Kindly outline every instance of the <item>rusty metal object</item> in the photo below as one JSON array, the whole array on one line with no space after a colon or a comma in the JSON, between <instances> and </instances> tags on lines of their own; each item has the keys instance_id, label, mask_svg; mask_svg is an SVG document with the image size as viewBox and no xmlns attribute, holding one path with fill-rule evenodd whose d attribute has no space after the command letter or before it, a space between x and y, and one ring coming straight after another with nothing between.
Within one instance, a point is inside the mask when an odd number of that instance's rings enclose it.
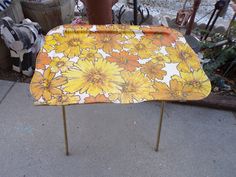
<instances>
[{"instance_id":1,"label":"rusty metal object","mask_svg":"<svg viewBox=\"0 0 236 177\"><path fill-rule=\"evenodd\" d=\"M193 13L193 8L186 8L186 5L188 0L185 0L185 2L182 9L180 9L177 13L176 21L175 21L177 25L178 23L179 27L183 27L186 26L189 20Z\"/></svg>"},{"instance_id":2,"label":"rusty metal object","mask_svg":"<svg viewBox=\"0 0 236 177\"><path fill-rule=\"evenodd\" d=\"M177 24L181 27L182 27L186 26L193 13L193 9L191 8L187 9L182 9L178 11L176 19L176 24Z\"/></svg>"},{"instance_id":3,"label":"rusty metal object","mask_svg":"<svg viewBox=\"0 0 236 177\"><path fill-rule=\"evenodd\" d=\"M196 14L197 11L201 3L201 0L195 0L194 2L193 9L193 13L191 17L188 26L187 24L187 29L185 34L188 35L190 35L192 31L193 27Z\"/></svg>"}]
</instances>

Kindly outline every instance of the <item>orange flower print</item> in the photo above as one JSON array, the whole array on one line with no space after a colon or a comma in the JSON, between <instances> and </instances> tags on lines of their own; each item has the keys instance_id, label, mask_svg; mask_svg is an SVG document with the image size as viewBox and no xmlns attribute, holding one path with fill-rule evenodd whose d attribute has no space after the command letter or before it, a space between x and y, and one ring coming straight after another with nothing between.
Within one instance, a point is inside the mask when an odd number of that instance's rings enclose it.
<instances>
[{"instance_id":1,"label":"orange flower print","mask_svg":"<svg viewBox=\"0 0 236 177\"><path fill-rule=\"evenodd\" d=\"M120 45L120 41L122 37L121 35L106 33L98 33L95 37L97 42L96 45L97 48L101 48L104 52L110 53L114 50L113 49L117 50L121 50L122 48L121 43Z\"/></svg>"},{"instance_id":2,"label":"orange flower print","mask_svg":"<svg viewBox=\"0 0 236 177\"><path fill-rule=\"evenodd\" d=\"M154 63L151 61L150 61L144 65L141 69L141 73L142 72L145 74L147 74L147 77L152 80L153 80L157 79L162 80L167 73L167 72L163 70L164 66L163 64Z\"/></svg>"},{"instance_id":3,"label":"orange flower print","mask_svg":"<svg viewBox=\"0 0 236 177\"><path fill-rule=\"evenodd\" d=\"M39 52L39 53L36 60L36 68L39 69L44 69L46 64L47 66L51 61L51 59L46 52Z\"/></svg>"},{"instance_id":4,"label":"orange flower print","mask_svg":"<svg viewBox=\"0 0 236 177\"><path fill-rule=\"evenodd\" d=\"M171 31L171 29L167 27L163 26L142 26L141 29L145 35L150 34L152 34L156 32L161 33L165 33L163 32L170 33Z\"/></svg>"},{"instance_id":5,"label":"orange flower print","mask_svg":"<svg viewBox=\"0 0 236 177\"><path fill-rule=\"evenodd\" d=\"M140 66L139 62L137 61L138 59L138 57L134 55L132 55L125 51L123 51L119 53L113 52L109 58L108 56L107 60L110 62L114 62L116 63L121 67L128 71L133 71L138 67Z\"/></svg>"},{"instance_id":6,"label":"orange flower print","mask_svg":"<svg viewBox=\"0 0 236 177\"><path fill-rule=\"evenodd\" d=\"M178 99L182 100L183 99L182 94L183 87L183 83L179 82L176 80L172 80L171 79L169 87L166 83L158 82L157 81L154 85L155 90L156 88L156 92L151 94L154 98L159 99L169 100L174 99L172 100Z\"/></svg>"},{"instance_id":7,"label":"orange flower print","mask_svg":"<svg viewBox=\"0 0 236 177\"><path fill-rule=\"evenodd\" d=\"M145 38L152 40L152 43L158 46L168 46L175 42L178 37L177 33L173 30L169 28L162 26L156 27L158 26L155 26L151 27L144 27L143 30L144 35L145 33Z\"/></svg>"},{"instance_id":8,"label":"orange flower print","mask_svg":"<svg viewBox=\"0 0 236 177\"><path fill-rule=\"evenodd\" d=\"M76 95L67 93L67 94L54 95L52 99L48 100L48 102L47 103L51 105L65 105L78 103L80 101L80 97Z\"/></svg>"},{"instance_id":9,"label":"orange flower print","mask_svg":"<svg viewBox=\"0 0 236 177\"><path fill-rule=\"evenodd\" d=\"M36 71L31 82L30 87L31 94L33 95L36 100L38 100L42 97L46 100L44 101L48 101L51 99L53 95L58 95L62 94L62 90L58 88L60 86L66 83L67 83L67 78L62 76L55 77L55 73L51 72L51 69L48 67L45 71L43 75L40 72Z\"/></svg>"},{"instance_id":10,"label":"orange flower print","mask_svg":"<svg viewBox=\"0 0 236 177\"><path fill-rule=\"evenodd\" d=\"M106 97L104 96L106 95L100 94L99 95L95 96L97 97L91 96L85 98L85 103L91 103L106 102L110 102L108 98Z\"/></svg>"},{"instance_id":11,"label":"orange flower print","mask_svg":"<svg viewBox=\"0 0 236 177\"><path fill-rule=\"evenodd\" d=\"M167 33L161 34L163 33L156 33L153 35L147 35L147 37L151 37L152 39L152 43L158 46L166 46L170 45L177 40L175 39L177 38L175 38L171 35Z\"/></svg>"},{"instance_id":12,"label":"orange flower print","mask_svg":"<svg viewBox=\"0 0 236 177\"><path fill-rule=\"evenodd\" d=\"M162 26L106 25L65 25L52 29L45 38L45 42L36 60L36 69L30 85L30 90L32 95L35 99L37 104L58 105L111 102L124 104L129 103L135 103L152 100L198 100L206 97L210 93L211 89L210 82L201 67L198 57L184 39L182 34L170 28Z\"/></svg>"},{"instance_id":13,"label":"orange flower print","mask_svg":"<svg viewBox=\"0 0 236 177\"><path fill-rule=\"evenodd\" d=\"M198 92L193 92L190 87L185 87L184 83L181 82L175 79L172 79L169 84L169 86L165 83L160 82L156 82L153 87L156 89L156 92L150 93L150 95L152 95L154 99L161 100L186 100L191 99L193 100L197 98L203 98L204 96L202 93Z\"/></svg>"}]
</instances>

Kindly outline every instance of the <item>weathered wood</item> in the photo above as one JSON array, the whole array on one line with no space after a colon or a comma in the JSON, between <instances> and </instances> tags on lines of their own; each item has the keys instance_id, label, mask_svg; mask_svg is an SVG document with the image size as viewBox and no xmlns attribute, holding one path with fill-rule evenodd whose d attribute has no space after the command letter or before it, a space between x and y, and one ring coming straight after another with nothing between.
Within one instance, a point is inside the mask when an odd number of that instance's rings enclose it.
<instances>
[{"instance_id":1,"label":"weathered wood","mask_svg":"<svg viewBox=\"0 0 236 177\"><path fill-rule=\"evenodd\" d=\"M206 98L204 99L199 101L195 101L179 102L178 103L186 104L191 105L201 106L206 107L218 109L228 110L232 111L236 111L236 97L234 96L229 96L217 95L211 94Z\"/></svg>"},{"instance_id":2,"label":"weathered wood","mask_svg":"<svg viewBox=\"0 0 236 177\"><path fill-rule=\"evenodd\" d=\"M51 29L62 24L70 23L70 22L74 16L74 8L75 4L74 0L52 0L54 1L38 2L33 2L23 1L21 2L23 11L26 18L28 18L35 22L38 22L42 28L43 32L46 33Z\"/></svg>"}]
</instances>

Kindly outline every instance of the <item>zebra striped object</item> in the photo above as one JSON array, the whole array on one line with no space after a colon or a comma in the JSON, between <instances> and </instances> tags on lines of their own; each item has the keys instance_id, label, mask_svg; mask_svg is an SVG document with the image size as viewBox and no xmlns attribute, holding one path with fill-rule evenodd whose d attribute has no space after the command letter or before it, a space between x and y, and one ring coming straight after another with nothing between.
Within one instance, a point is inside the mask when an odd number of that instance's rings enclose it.
<instances>
[{"instance_id":1,"label":"zebra striped object","mask_svg":"<svg viewBox=\"0 0 236 177\"><path fill-rule=\"evenodd\" d=\"M11 3L12 0L0 0L0 12L5 10L5 8L6 10L8 6L9 7Z\"/></svg>"}]
</instances>

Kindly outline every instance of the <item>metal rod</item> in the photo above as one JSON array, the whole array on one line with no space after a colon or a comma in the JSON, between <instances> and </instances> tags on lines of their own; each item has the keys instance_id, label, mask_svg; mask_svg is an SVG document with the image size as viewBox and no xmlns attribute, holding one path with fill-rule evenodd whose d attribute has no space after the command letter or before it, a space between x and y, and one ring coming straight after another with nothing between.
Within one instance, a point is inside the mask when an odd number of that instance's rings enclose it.
<instances>
[{"instance_id":1,"label":"metal rod","mask_svg":"<svg viewBox=\"0 0 236 177\"><path fill-rule=\"evenodd\" d=\"M185 0L184 4L183 5L183 9L185 10L186 9L186 5L188 1L189 0Z\"/></svg>"},{"instance_id":2,"label":"metal rod","mask_svg":"<svg viewBox=\"0 0 236 177\"><path fill-rule=\"evenodd\" d=\"M214 10L205 28L205 29L207 32L208 33L209 33L208 28L216 12L216 9L214 9ZM201 35L201 40L204 39L205 39L206 34L205 33L202 37Z\"/></svg>"},{"instance_id":3,"label":"metal rod","mask_svg":"<svg viewBox=\"0 0 236 177\"><path fill-rule=\"evenodd\" d=\"M165 103L163 100L161 103L160 117L158 127L157 134L157 138L155 150L157 153L159 150L160 136L161 135L162 121L163 120L164 108Z\"/></svg>"},{"instance_id":4,"label":"metal rod","mask_svg":"<svg viewBox=\"0 0 236 177\"><path fill-rule=\"evenodd\" d=\"M205 28L205 30L207 30L216 12L216 9L214 9L214 10Z\"/></svg>"},{"instance_id":5,"label":"metal rod","mask_svg":"<svg viewBox=\"0 0 236 177\"><path fill-rule=\"evenodd\" d=\"M208 32L204 38L206 40L209 35L211 32L220 14L222 10L222 9L218 11L208 31Z\"/></svg>"},{"instance_id":6,"label":"metal rod","mask_svg":"<svg viewBox=\"0 0 236 177\"><path fill-rule=\"evenodd\" d=\"M63 118L64 131L65 145L65 154L68 156L69 155L68 144L67 129L66 117L65 106L62 106L62 110Z\"/></svg>"}]
</instances>

